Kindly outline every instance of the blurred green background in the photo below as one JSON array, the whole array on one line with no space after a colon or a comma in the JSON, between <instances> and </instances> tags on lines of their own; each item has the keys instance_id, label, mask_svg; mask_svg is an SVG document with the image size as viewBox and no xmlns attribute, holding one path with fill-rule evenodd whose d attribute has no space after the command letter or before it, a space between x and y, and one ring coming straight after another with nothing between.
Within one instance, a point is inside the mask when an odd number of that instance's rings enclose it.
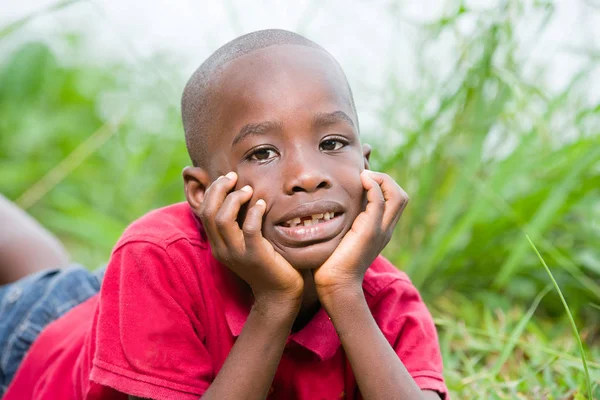
<instances>
[{"instance_id":1,"label":"blurred green background","mask_svg":"<svg viewBox=\"0 0 600 400\"><path fill-rule=\"evenodd\" d=\"M590 39L587 47L570 49L579 62L576 70L559 89L549 88L543 65L532 66L522 48L519 27L525 17L539 21L529 42L534 44L557 14L555 3L544 1L529 2L503 1L483 9L459 1L449 2L437 19L412 24L419 53L416 78L409 90L392 70L384 78L384 89L373 114L376 124L367 124L362 133L374 148L372 168L391 174L412 197L385 255L411 276L435 316L444 355L447 382L455 399L575 399L589 398L588 378L596 398L600 398L600 95L597 77L600 71L600 46ZM181 169L188 164L179 112L179 95L187 77L175 57L160 53L133 57L135 62L108 61L99 63L87 58L91 51L77 31L53 36L61 51L41 40L21 40L29 24L39 16L60 12L78 2L55 3L0 27L0 98L0 190L60 237L75 259L93 269L106 261L115 242L128 224L151 209L183 200ZM525 237L530 235L560 287L580 333L589 372L585 370L577 340L565 310L546 270ZM454 57L446 61L449 74L437 76L429 66L439 50L439 37L452 36ZM403 4L379 5L396 16ZM466 17L471 25L468 35L460 29ZM590 3L590 12L600 12L599 6ZM358 100L365 85L359 85Z\"/></svg>"}]
</instances>

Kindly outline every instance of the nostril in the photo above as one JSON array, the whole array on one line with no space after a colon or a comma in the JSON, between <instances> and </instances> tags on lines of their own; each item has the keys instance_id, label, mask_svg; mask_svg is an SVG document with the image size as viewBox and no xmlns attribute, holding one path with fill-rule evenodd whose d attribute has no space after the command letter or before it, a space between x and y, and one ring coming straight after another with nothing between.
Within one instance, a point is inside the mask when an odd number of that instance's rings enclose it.
<instances>
[{"instance_id":1,"label":"nostril","mask_svg":"<svg viewBox=\"0 0 600 400\"><path fill-rule=\"evenodd\" d=\"M315 179L309 178L311 179L299 179L287 187L286 191L290 191L288 193L310 192L311 193L315 191L315 190L324 189L328 188L331 184L329 180L325 179L321 180Z\"/></svg>"}]
</instances>

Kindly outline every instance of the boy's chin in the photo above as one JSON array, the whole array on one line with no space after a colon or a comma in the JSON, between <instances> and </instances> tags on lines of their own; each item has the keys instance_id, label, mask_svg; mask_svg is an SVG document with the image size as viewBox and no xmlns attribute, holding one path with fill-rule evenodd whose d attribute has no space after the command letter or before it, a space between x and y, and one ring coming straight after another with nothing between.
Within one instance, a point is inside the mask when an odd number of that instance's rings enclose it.
<instances>
[{"instance_id":1,"label":"boy's chin","mask_svg":"<svg viewBox=\"0 0 600 400\"><path fill-rule=\"evenodd\" d=\"M335 250L339 242L339 240L334 239L329 241L315 244L299 248L287 248L286 251L281 253L284 258L297 270L309 270L318 268L323 265Z\"/></svg>"}]
</instances>

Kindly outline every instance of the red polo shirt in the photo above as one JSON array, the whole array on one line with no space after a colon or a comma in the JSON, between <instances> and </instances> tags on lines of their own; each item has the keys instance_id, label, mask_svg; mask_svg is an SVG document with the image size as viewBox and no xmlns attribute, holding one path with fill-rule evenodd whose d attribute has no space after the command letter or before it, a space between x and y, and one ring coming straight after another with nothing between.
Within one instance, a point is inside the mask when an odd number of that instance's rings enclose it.
<instances>
[{"instance_id":1,"label":"red polo shirt","mask_svg":"<svg viewBox=\"0 0 600 400\"><path fill-rule=\"evenodd\" d=\"M32 346L7 392L5 399L127 399L125 393L152 399L196 399L204 393L219 371L242 329L252 304L251 292L229 270L214 259L200 225L187 204L181 203L149 213L128 228L114 249L106 273L100 294L90 299L47 327ZM406 275L395 268L381 256L367 270L363 286L366 298L377 324L421 389L437 390L445 397L447 392L442 375L442 363L435 328L428 310ZM322 308L303 329L290 335L271 388L269 399L360 399L358 388L336 332Z\"/></svg>"}]
</instances>

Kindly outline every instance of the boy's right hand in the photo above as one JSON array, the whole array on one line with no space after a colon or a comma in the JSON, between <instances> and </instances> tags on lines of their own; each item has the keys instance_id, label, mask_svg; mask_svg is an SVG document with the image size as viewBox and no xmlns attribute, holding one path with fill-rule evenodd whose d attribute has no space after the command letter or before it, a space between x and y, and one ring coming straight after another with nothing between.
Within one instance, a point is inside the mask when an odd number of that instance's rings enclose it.
<instances>
[{"instance_id":1,"label":"boy's right hand","mask_svg":"<svg viewBox=\"0 0 600 400\"><path fill-rule=\"evenodd\" d=\"M300 306L304 285L303 278L273 247L262 235L262 219L266 209L265 201L260 199L248 209L241 230L237 221L241 206L251 199L253 191L249 185L233 192L237 179L237 174L230 171L227 175L219 177L207 189L200 210L200 218L209 240L213 255L251 286L257 304L264 302L268 304L281 301L296 306Z\"/></svg>"}]
</instances>

